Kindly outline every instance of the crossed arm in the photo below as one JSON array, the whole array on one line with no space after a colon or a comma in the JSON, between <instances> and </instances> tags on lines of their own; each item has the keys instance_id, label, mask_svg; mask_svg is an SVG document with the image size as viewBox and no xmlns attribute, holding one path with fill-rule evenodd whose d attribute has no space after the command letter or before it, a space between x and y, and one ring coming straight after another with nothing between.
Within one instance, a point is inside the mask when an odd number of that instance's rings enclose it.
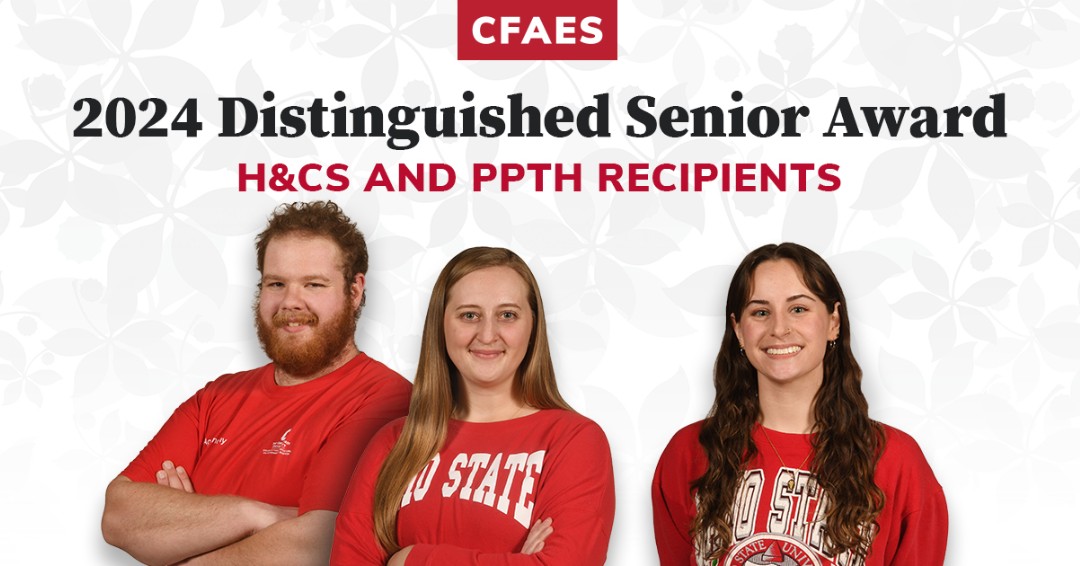
<instances>
[{"instance_id":1,"label":"crossed arm","mask_svg":"<svg viewBox=\"0 0 1080 566\"><path fill-rule=\"evenodd\" d=\"M247 563L270 564L327 564L336 513L331 511L310 511L297 517L297 508L279 507L243 497L224 495L203 495L195 493L186 472L166 461L156 477L157 484L135 482L120 475L107 487L105 510L102 521L102 532L107 542L124 550L141 562L148 564L224 564Z\"/></svg>"},{"instance_id":2,"label":"crossed arm","mask_svg":"<svg viewBox=\"0 0 1080 566\"><path fill-rule=\"evenodd\" d=\"M538 495L534 517L544 517L532 525L520 550L513 552L488 552L435 542L411 544L388 556L374 534L372 510L377 477L383 461L400 434L400 427L386 427L374 438L362 457L354 473L337 522L331 566L398 566L418 564L444 564L480 566L539 566L556 564L599 565L605 561L614 510L614 484L610 452L602 431L594 424L562 437L565 443L550 460L545 460L545 470L548 474L544 489L544 503ZM447 531L475 532L476 525L463 525L451 518L441 523Z\"/></svg>"},{"instance_id":3,"label":"crossed arm","mask_svg":"<svg viewBox=\"0 0 1080 566\"><path fill-rule=\"evenodd\" d=\"M529 555L539 552L544 549L544 541L554 532L551 517L537 522L532 526L522 547L518 554ZM407 563L407 559L413 547L414 546L410 545L395 553L387 563L387 566L405 566Z\"/></svg>"}]
</instances>

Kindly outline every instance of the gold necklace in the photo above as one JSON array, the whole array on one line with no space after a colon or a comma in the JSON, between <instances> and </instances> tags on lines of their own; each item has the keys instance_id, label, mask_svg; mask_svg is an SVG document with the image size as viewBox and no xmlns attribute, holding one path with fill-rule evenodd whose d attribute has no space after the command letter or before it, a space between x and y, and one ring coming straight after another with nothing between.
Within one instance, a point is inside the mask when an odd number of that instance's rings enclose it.
<instances>
[{"instance_id":1,"label":"gold necklace","mask_svg":"<svg viewBox=\"0 0 1080 566\"><path fill-rule=\"evenodd\" d=\"M525 409L529 407L530 406L526 403L522 403L521 407L518 408L512 416L504 420L513 420L517 418Z\"/></svg>"},{"instance_id":2,"label":"gold necklace","mask_svg":"<svg viewBox=\"0 0 1080 566\"><path fill-rule=\"evenodd\" d=\"M788 468L781 455L769 436L765 427L759 424L762 431L763 435L779 460L783 468ZM811 450L797 468L803 470L812 453L812 450ZM789 491L794 491L795 481L793 474L793 478L788 480L786 486Z\"/></svg>"}]
</instances>

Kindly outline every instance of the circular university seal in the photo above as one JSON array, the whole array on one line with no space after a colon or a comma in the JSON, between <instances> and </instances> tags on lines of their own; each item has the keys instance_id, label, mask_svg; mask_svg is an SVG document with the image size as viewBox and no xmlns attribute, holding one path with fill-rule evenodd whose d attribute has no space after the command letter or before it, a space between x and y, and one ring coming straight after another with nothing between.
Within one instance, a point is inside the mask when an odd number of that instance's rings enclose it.
<instances>
[{"instance_id":1,"label":"circular university seal","mask_svg":"<svg viewBox=\"0 0 1080 566\"><path fill-rule=\"evenodd\" d=\"M742 541L730 550L723 564L728 566L823 566L819 556L800 541L786 536L766 533L761 533L753 536Z\"/></svg>"}]
</instances>

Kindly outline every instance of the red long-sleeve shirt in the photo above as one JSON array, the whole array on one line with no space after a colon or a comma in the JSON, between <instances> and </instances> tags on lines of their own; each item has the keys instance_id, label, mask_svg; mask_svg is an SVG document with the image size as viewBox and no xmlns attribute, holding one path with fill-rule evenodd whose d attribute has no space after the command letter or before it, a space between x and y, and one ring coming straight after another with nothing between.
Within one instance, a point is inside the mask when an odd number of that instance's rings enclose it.
<instances>
[{"instance_id":1,"label":"red long-sleeve shirt","mask_svg":"<svg viewBox=\"0 0 1080 566\"><path fill-rule=\"evenodd\" d=\"M831 557L822 550L825 523L822 501L825 495L804 461L810 449L810 435L787 434L755 427L752 435L759 452L746 466L746 473L735 502L733 546L719 562L724 566L741 566L745 564L820 564L824 566L853 566L860 564L847 555ZM886 501L878 520L878 530L864 566L940 566L944 561L948 523L944 494L917 443L908 435L886 425L886 446L875 472L875 482L885 493ZM708 463L698 439L702 424L698 421L675 434L662 455L656 469L652 488L654 529L661 566L696 566L708 563L700 557L689 528L697 510L690 483L703 475Z\"/></svg>"},{"instance_id":2,"label":"red long-sleeve shirt","mask_svg":"<svg viewBox=\"0 0 1080 566\"><path fill-rule=\"evenodd\" d=\"M413 546L407 561L408 566L443 564L467 566L603 565L614 516L614 487L611 455L605 435L595 423L571 411L543 410L531 415L503 422L473 423L451 420L444 448L410 483L397 516L398 542L402 547ZM389 424L375 436L356 469L338 517L331 560L332 565L384 565L389 558L374 536L371 514L375 482L382 462L401 433L404 419ZM551 517L553 530L541 551L527 556L519 553L532 524Z\"/></svg>"}]
</instances>

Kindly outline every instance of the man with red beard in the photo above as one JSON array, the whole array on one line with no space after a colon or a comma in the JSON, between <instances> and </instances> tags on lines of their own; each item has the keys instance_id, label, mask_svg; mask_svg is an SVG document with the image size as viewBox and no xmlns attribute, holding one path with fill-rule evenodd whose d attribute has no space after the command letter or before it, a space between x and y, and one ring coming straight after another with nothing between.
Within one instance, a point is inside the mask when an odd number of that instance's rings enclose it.
<instances>
[{"instance_id":1,"label":"man with red beard","mask_svg":"<svg viewBox=\"0 0 1080 566\"><path fill-rule=\"evenodd\" d=\"M147 564L327 564L337 512L354 465L372 435L385 423L406 414L411 386L405 379L358 350L353 337L363 301L368 259L364 237L333 202L282 204L271 217L267 227L256 239L257 263L261 278L254 309L258 338L272 363L253 370L223 376L207 385L179 407L135 460L108 486L102 525L105 540Z\"/></svg>"}]
</instances>

